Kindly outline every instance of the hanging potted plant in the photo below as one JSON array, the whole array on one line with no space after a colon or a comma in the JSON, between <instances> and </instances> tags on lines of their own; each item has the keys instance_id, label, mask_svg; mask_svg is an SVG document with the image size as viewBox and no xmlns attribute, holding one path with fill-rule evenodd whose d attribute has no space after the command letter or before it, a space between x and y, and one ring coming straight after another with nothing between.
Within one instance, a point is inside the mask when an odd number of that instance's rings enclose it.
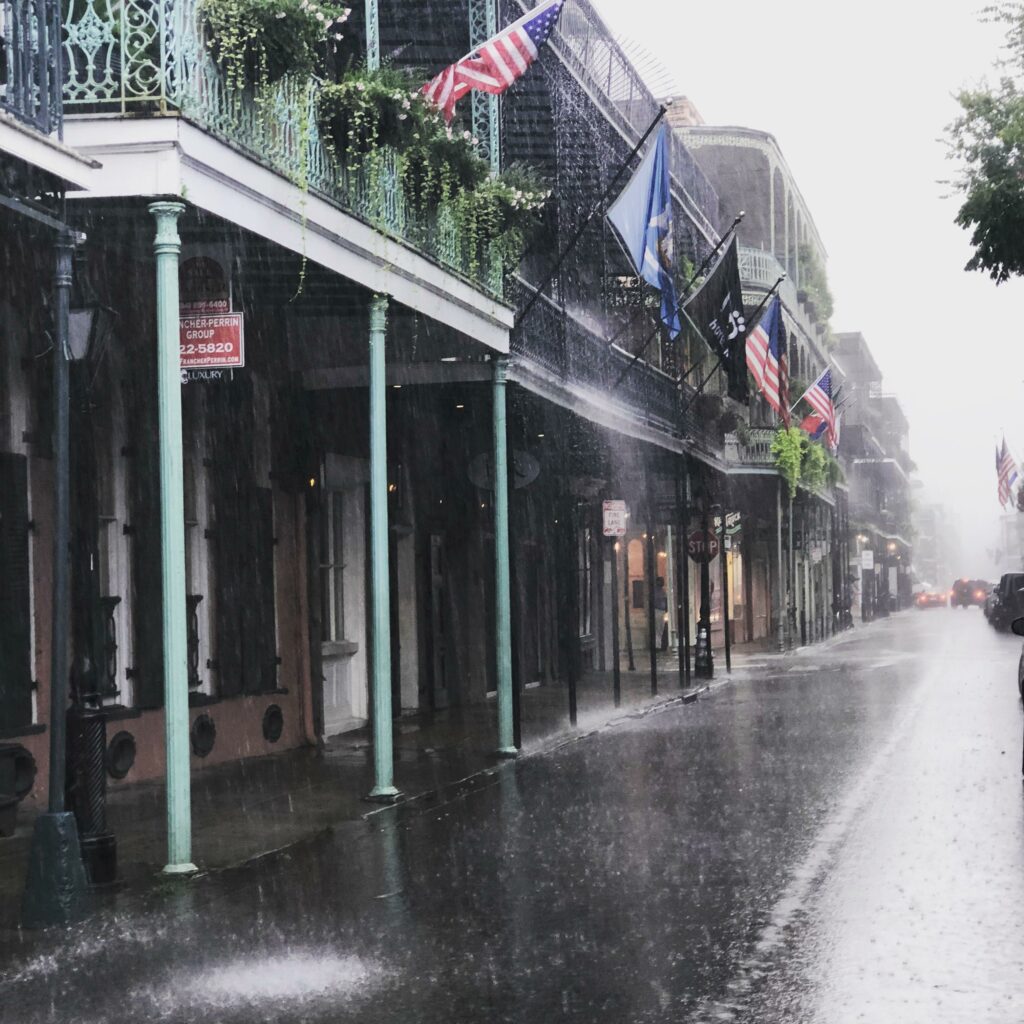
<instances>
[{"instance_id":1,"label":"hanging potted plant","mask_svg":"<svg viewBox=\"0 0 1024 1024\"><path fill-rule=\"evenodd\" d=\"M422 94L411 88L408 74L389 68L382 68L372 71L361 68L349 72L338 82L324 85L317 95L317 120L321 136L340 162L353 169L370 153L384 146L400 150L408 148L422 130L428 111Z\"/></svg>"},{"instance_id":2,"label":"hanging potted plant","mask_svg":"<svg viewBox=\"0 0 1024 1024\"><path fill-rule=\"evenodd\" d=\"M336 45L342 38L341 29L351 9L325 0L201 0L199 14L207 36L207 46L214 60L224 71L229 87L236 89L265 87L289 74L308 77L314 72L319 51L329 45Z\"/></svg>"},{"instance_id":3,"label":"hanging potted plant","mask_svg":"<svg viewBox=\"0 0 1024 1024\"><path fill-rule=\"evenodd\" d=\"M460 194L473 191L487 179L489 167L475 152L476 139L467 131L459 133L443 125L440 115L428 107L423 127L411 148L405 153L402 167L401 180L407 200L417 209L429 209Z\"/></svg>"},{"instance_id":4,"label":"hanging potted plant","mask_svg":"<svg viewBox=\"0 0 1024 1024\"><path fill-rule=\"evenodd\" d=\"M521 168L511 168L495 177L490 177L474 188L457 193L454 204L455 217L467 269L470 273L476 273L489 254L494 253L506 267L518 266L532 233L540 224L540 212L552 194L532 171Z\"/></svg>"}]
</instances>

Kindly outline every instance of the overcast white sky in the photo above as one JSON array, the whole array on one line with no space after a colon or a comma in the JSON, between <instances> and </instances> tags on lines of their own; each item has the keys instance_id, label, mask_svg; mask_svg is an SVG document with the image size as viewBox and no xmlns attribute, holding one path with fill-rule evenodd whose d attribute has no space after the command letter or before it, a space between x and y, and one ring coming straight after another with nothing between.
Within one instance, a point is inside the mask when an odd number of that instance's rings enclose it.
<instances>
[{"instance_id":1,"label":"overcast white sky","mask_svg":"<svg viewBox=\"0 0 1024 1024\"><path fill-rule=\"evenodd\" d=\"M957 571L971 574L992 571L980 563L985 548L993 546L998 513L992 448L1003 430L1017 459L1024 458L1024 281L1012 281L997 288L986 276L961 269L971 253L966 233L952 224L959 202L941 182L953 174L941 137L958 110L952 93L990 76L1002 37L1001 28L978 21L982 2L923 3L910 0L865 0L858 4L823 3L819 0L733 0L729 3L681 3L677 0L593 0L610 27L646 47L662 63L709 124L740 125L769 131L776 137L827 248L830 285L835 297L834 329L863 331L885 376L885 386L899 395L911 425L911 452L928 493L947 503L960 519L975 558Z\"/></svg>"}]
</instances>

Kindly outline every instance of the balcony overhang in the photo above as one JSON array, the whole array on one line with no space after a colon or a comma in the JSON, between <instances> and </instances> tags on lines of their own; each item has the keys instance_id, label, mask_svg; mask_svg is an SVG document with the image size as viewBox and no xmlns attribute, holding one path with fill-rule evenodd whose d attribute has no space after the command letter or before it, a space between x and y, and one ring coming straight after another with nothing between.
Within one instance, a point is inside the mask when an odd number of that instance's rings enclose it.
<instances>
[{"instance_id":1,"label":"balcony overhang","mask_svg":"<svg viewBox=\"0 0 1024 1024\"><path fill-rule=\"evenodd\" d=\"M610 401L607 392L565 379L548 371L539 364L520 356L513 356L509 368L509 380L518 384L526 390L571 411L585 419L605 428L678 454L686 454L712 468L724 473L727 468L723 459L686 439L674 436L662 427L641 421L628 405Z\"/></svg>"},{"instance_id":2,"label":"balcony overhang","mask_svg":"<svg viewBox=\"0 0 1024 1024\"><path fill-rule=\"evenodd\" d=\"M854 466L876 466L885 467L905 482L909 484L909 476L897 460L887 457L885 458L854 458L852 462Z\"/></svg>"},{"instance_id":3,"label":"balcony overhang","mask_svg":"<svg viewBox=\"0 0 1024 1024\"><path fill-rule=\"evenodd\" d=\"M103 162L90 185L90 198L180 197L183 201L274 242L374 292L386 294L403 305L452 328L499 353L508 353L513 310L404 244L374 228L179 117L129 118L74 118L65 124L66 139L81 152Z\"/></svg>"},{"instance_id":4,"label":"balcony overhang","mask_svg":"<svg viewBox=\"0 0 1024 1024\"><path fill-rule=\"evenodd\" d=\"M0 152L42 171L63 183L67 190L89 189L100 166L96 160L83 155L66 145L22 123L11 116L0 112Z\"/></svg>"}]
</instances>

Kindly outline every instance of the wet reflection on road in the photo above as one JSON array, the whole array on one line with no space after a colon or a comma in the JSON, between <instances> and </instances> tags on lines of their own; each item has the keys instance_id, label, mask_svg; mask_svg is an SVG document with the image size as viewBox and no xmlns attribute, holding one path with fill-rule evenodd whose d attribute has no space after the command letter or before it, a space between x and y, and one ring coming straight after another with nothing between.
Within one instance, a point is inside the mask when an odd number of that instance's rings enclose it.
<instances>
[{"instance_id":1,"label":"wet reflection on road","mask_svg":"<svg viewBox=\"0 0 1024 1024\"><path fill-rule=\"evenodd\" d=\"M36 939L3 954L13 967L0 987L2 1021L98 1021L118 1018L177 1021L447 1022L798 1021L1007 1021L1024 1019L1019 918L1024 909L1020 765L1021 720L1015 678L1019 641L992 633L977 613L939 609L899 616L784 660L765 658L692 705L672 707L510 766L439 807L399 806L249 866L123 902L66 940Z\"/></svg>"}]
</instances>

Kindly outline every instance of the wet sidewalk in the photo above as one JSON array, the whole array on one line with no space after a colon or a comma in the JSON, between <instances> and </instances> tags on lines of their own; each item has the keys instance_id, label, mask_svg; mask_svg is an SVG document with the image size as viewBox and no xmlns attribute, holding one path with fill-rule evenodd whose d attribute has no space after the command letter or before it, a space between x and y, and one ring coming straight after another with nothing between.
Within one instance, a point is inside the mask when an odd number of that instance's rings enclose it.
<instances>
[{"instance_id":1,"label":"wet sidewalk","mask_svg":"<svg viewBox=\"0 0 1024 1024\"><path fill-rule=\"evenodd\" d=\"M192 773L193 859L202 872L236 865L377 812L380 807L363 799L372 787L372 741L368 728L333 737L321 751L309 747L208 768ZM497 711L493 698L484 703L437 712L405 714L395 721L394 744L395 783L405 800L439 799L448 788L497 770L502 761L497 755ZM522 757L574 740L620 717L640 713L656 705L685 699L706 684L694 678L687 694L679 686L678 659L670 651L657 656L658 696L651 694L650 666L645 653L635 655L635 670L621 670L621 707L612 704L612 671L586 673L577 688L578 721L574 729L569 722L568 691L564 682L528 687L521 696ZM159 780L117 788L108 797L108 825L118 840L119 888L133 888L157 881L166 856L164 784ZM17 926L33 822L23 811L14 837L0 839L0 931ZM763 644L735 650L732 661L735 673L764 662ZM716 679L725 677L724 658L716 654Z\"/></svg>"}]
</instances>

